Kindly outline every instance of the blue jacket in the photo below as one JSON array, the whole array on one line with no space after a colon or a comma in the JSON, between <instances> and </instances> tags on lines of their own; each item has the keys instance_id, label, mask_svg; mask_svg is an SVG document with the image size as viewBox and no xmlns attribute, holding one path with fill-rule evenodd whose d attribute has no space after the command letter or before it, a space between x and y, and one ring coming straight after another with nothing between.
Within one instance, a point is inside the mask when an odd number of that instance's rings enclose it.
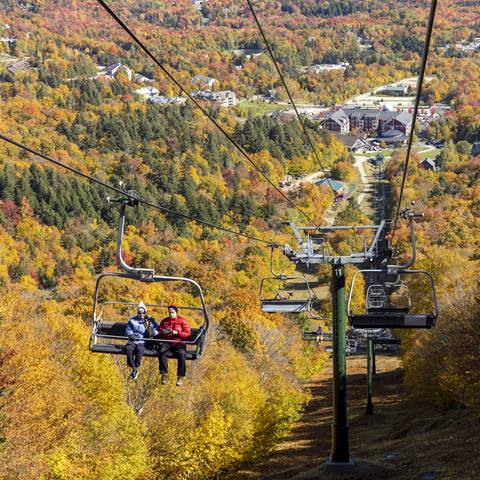
<instances>
[{"instance_id":1,"label":"blue jacket","mask_svg":"<svg viewBox=\"0 0 480 480\"><path fill-rule=\"evenodd\" d=\"M126 334L130 342L137 344L145 344L145 338L149 338L149 334L139 314L135 316L130 318L127 325L126 330ZM152 336L158 335L158 326L154 320L150 317L145 317L145 319L148 319L152 328Z\"/></svg>"}]
</instances>

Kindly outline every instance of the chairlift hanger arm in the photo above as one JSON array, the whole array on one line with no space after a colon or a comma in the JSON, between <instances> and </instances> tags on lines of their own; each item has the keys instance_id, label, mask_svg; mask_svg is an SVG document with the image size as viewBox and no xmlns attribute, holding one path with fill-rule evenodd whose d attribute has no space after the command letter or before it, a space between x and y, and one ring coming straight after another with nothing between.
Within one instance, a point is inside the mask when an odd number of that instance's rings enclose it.
<instances>
[{"instance_id":1,"label":"chairlift hanger arm","mask_svg":"<svg viewBox=\"0 0 480 480\"><path fill-rule=\"evenodd\" d=\"M402 265L388 265L387 268L391 271L401 270L405 270L411 267L415 264L417 255L416 244L415 226L414 223L415 219L423 218L423 214L417 214L412 212L407 208L402 210L401 216L409 221L410 237L410 242L412 246L412 256L410 260L406 264ZM416 203L412 202L413 206Z\"/></svg>"},{"instance_id":2,"label":"chairlift hanger arm","mask_svg":"<svg viewBox=\"0 0 480 480\"><path fill-rule=\"evenodd\" d=\"M120 214L120 218L118 231L117 238L117 244L116 255L117 261L120 267L127 272L138 276L144 278L149 278L153 277L155 273L154 269L140 268L131 267L131 266L127 264L123 258L122 251L122 246L124 234L125 224L126 209L127 205L131 206L139 203L132 200L130 198L121 200Z\"/></svg>"},{"instance_id":3,"label":"chairlift hanger arm","mask_svg":"<svg viewBox=\"0 0 480 480\"><path fill-rule=\"evenodd\" d=\"M274 272L273 260L274 254L275 249L279 247L279 245L275 243L271 248L270 261L270 271L274 277L277 277L281 279L286 279L286 275Z\"/></svg>"},{"instance_id":4,"label":"chairlift hanger arm","mask_svg":"<svg viewBox=\"0 0 480 480\"><path fill-rule=\"evenodd\" d=\"M298 242L301 246L304 242L304 241L299 231L300 230L308 229L317 230L317 227L297 227L293 222L289 222L290 227L291 227Z\"/></svg>"}]
</instances>

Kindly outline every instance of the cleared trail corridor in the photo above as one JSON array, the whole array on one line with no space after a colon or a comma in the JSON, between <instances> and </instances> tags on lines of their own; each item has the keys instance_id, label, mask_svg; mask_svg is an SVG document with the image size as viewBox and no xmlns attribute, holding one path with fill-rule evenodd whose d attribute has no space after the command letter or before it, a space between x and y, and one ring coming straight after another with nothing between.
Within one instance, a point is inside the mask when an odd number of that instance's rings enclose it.
<instances>
[{"instance_id":1,"label":"cleared trail corridor","mask_svg":"<svg viewBox=\"0 0 480 480\"><path fill-rule=\"evenodd\" d=\"M428 405L422 407L403 400L402 375L399 357L377 355L377 374L374 380L374 416L364 416L366 400L366 357L362 355L347 358L348 415L350 426L350 454L358 460L357 472L351 474L325 473L323 463L330 453L331 443L330 427L332 416L332 403L331 362L327 363L322 374L307 385L312 397L303 414L290 433L261 463L251 466L224 478L230 480L301 480L306 479L379 480L477 480L480 476L480 459L471 453L479 450L472 439L480 434L480 418L474 419L464 410L441 412ZM472 435L465 435L465 430L470 430Z\"/></svg>"}]
</instances>

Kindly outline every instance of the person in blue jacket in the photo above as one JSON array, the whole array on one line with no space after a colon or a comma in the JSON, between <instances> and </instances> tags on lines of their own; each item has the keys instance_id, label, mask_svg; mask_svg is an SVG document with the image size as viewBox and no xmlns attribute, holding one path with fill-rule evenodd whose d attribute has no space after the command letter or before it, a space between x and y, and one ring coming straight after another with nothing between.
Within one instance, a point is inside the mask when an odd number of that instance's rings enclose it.
<instances>
[{"instance_id":1,"label":"person in blue jacket","mask_svg":"<svg viewBox=\"0 0 480 480\"><path fill-rule=\"evenodd\" d=\"M147 316L147 309L144 303L140 302L137 307L137 315L130 318L126 328L126 334L128 338L128 341L125 347L127 358L127 364L132 370L130 377L134 380L137 379L140 366L145 349L145 339L152 338L158 334L158 326L153 318Z\"/></svg>"}]
</instances>

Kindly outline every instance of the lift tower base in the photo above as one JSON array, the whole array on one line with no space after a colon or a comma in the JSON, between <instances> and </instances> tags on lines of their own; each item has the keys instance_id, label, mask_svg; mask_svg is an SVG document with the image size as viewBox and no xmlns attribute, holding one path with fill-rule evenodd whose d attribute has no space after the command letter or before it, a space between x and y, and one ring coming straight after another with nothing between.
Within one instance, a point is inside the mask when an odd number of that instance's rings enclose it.
<instances>
[{"instance_id":1,"label":"lift tower base","mask_svg":"<svg viewBox=\"0 0 480 480\"><path fill-rule=\"evenodd\" d=\"M325 465L325 471L328 473L349 473L357 471L357 464L354 458L351 456L347 462L335 462L330 458L326 460Z\"/></svg>"}]
</instances>

